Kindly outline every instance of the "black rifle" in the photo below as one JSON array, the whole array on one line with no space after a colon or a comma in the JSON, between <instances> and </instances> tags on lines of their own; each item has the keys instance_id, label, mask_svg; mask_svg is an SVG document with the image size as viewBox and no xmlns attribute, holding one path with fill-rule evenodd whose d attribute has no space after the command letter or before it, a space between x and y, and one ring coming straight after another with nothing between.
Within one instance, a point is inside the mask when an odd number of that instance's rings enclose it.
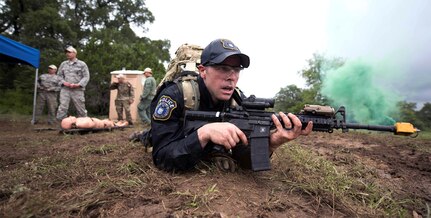
<instances>
[{"instance_id":1,"label":"black rifle","mask_svg":"<svg viewBox=\"0 0 431 218\"><path fill-rule=\"evenodd\" d=\"M255 171L270 170L269 145L270 130L275 128L271 115L275 113L265 110L274 106L274 99L257 98L253 95L248 98L242 100L241 105L224 112L198 111L187 110L185 113L184 125L186 129L197 129L208 123L217 122L228 122L235 125L244 132L248 139L251 152L251 169ZM299 113L295 114L301 122L304 129L310 120L313 122L313 131L327 132L332 133L334 129L341 129L343 133L351 129L363 129L367 130L391 132L398 135L412 135L416 134L421 130L415 129L411 123L397 123L393 126L373 125L368 125L346 122L346 116L345 107L341 106L336 112L331 106L311 105L305 105L304 109ZM277 114L277 117L283 125L282 119Z\"/></svg>"}]
</instances>

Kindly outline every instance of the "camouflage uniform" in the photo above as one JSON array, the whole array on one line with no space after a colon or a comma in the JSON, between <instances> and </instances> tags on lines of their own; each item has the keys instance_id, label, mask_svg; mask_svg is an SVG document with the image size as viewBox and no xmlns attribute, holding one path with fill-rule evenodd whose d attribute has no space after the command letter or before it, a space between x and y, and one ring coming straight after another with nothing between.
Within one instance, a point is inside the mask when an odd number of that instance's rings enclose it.
<instances>
[{"instance_id":1,"label":"camouflage uniform","mask_svg":"<svg viewBox=\"0 0 431 218\"><path fill-rule=\"evenodd\" d=\"M85 100L84 91L86 86L89 81L90 77L89 70L85 62L77 59L72 61L68 60L61 63L59 67L57 75L61 77L60 85L66 82L74 84L78 84L82 87L76 88L70 88L63 85L60 92L60 105L57 112L57 119L61 120L67 116L70 101L71 99L77 111L79 117L87 117L87 111L85 108Z\"/></svg>"},{"instance_id":2,"label":"camouflage uniform","mask_svg":"<svg viewBox=\"0 0 431 218\"><path fill-rule=\"evenodd\" d=\"M130 124L132 123L132 119L130 109L130 103L133 101L134 97L134 89L132 85L128 82L121 83L115 82L110 85L110 89L113 90L117 89L117 96L115 102L116 109L118 116L118 120L123 120L123 107L126 115L126 119L129 123Z\"/></svg>"},{"instance_id":3,"label":"camouflage uniform","mask_svg":"<svg viewBox=\"0 0 431 218\"><path fill-rule=\"evenodd\" d=\"M142 94L140 97L140 102L138 105L138 112L143 123L147 123L150 124L151 122L150 107L151 102L153 99L156 93L156 87L157 85L155 79L151 76L146 78L144 85L144 89Z\"/></svg>"},{"instance_id":4,"label":"camouflage uniform","mask_svg":"<svg viewBox=\"0 0 431 218\"><path fill-rule=\"evenodd\" d=\"M39 77L37 85L38 89L36 117L36 123L37 121L37 117L41 116L46 104L48 111L48 123L52 125L55 121L56 112L58 105L58 94L61 88L59 84L61 78L54 74L50 74L46 73L48 74L43 74Z\"/></svg>"}]
</instances>

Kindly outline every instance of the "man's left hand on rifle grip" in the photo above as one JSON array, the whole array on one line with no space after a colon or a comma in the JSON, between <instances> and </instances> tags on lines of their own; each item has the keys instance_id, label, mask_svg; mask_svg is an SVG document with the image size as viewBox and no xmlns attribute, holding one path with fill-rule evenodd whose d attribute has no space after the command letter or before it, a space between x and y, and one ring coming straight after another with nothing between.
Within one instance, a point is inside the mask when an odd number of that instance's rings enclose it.
<instances>
[{"instance_id":1,"label":"man's left hand on rifle grip","mask_svg":"<svg viewBox=\"0 0 431 218\"><path fill-rule=\"evenodd\" d=\"M282 120L284 124L284 127L275 115L272 115L272 119L276 128L274 132L271 133L270 138L270 152L275 151L279 146L300 136L301 135L308 135L312 130L313 125L311 121L307 124L306 129L302 129L302 124L298 117L292 113L288 113L288 115L284 114L283 112L279 112L279 115ZM292 127L293 124L293 129Z\"/></svg>"}]
</instances>

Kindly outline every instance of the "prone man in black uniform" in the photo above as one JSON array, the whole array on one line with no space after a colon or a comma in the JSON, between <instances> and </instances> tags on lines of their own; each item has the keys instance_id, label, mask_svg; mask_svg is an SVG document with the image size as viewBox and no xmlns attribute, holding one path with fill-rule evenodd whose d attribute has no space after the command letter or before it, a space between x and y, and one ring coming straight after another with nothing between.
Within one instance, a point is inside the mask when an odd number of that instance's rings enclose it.
<instances>
[{"instance_id":1,"label":"prone man in black uniform","mask_svg":"<svg viewBox=\"0 0 431 218\"><path fill-rule=\"evenodd\" d=\"M161 90L151 104L152 121L151 125L152 131L152 137L151 142L153 146L152 154L155 165L159 168L170 171L181 171L191 169L201 160L206 158L213 153L215 145L221 146L228 150L235 151L240 146L236 146L239 142L248 145L247 136L236 126L227 122L218 122L206 124L194 131L186 132L183 126L184 109L184 98L182 92L175 83L171 83ZM249 66L250 62L249 57L241 52L237 46L227 39L218 39L211 42L202 52L201 59L202 64L198 66L199 74L197 81L199 86L200 98L199 111L225 111L230 105L241 71ZM281 145L302 135L308 135L312 129L311 121L304 130L301 129L302 125L299 119L293 114L285 114L281 112L279 114L285 125L285 130L275 115L271 115L276 128L270 136L270 154ZM228 169L236 166L224 166ZM241 148L246 153L248 148ZM286 130L291 128L293 122L294 127L290 130Z\"/></svg>"}]
</instances>

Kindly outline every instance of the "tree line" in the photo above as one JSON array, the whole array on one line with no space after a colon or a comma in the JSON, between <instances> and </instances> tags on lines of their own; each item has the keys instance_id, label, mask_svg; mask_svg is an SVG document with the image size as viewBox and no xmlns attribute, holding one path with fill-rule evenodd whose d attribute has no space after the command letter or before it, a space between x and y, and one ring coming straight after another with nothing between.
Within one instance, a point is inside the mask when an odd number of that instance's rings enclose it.
<instances>
[{"instance_id":1,"label":"tree line","mask_svg":"<svg viewBox=\"0 0 431 218\"><path fill-rule=\"evenodd\" d=\"M335 70L343 66L346 61L342 58L329 58L322 54L315 53L311 59L307 60L307 66L298 72L302 78L304 78L306 82L306 88L300 88L295 85L288 85L280 89L280 91L275 95L276 103L274 109L276 111L298 112L303 108L305 104L332 105L332 101L322 94L322 85L325 73L331 70ZM417 103L404 101L399 101L396 105L397 113L390 114L391 118L397 121L408 122L412 123L420 129L431 129L431 103L428 102L423 104L422 108L418 110Z\"/></svg>"},{"instance_id":2,"label":"tree line","mask_svg":"<svg viewBox=\"0 0 431 218\"><path fill-rule=\"evenodd\" d=\"M90 115L107 115L109 108L109 94L110 72L124 68L136 70L142 70L148 67L153 68L154 76L158 82L163 77L165 70L164 64L170 60L169 50L171 45L169 40L152 40L146 37L138 37L130 27L134 26L141 27L145 34L147 30L146 25L152 23L155 19L143 0L42 0L38 1L28 0L7 0L0 3L0 34L40 50L41 54L40 69L39 73L44 73L50 64L58 65L65 60L64 48L70 45L74 46L78 51L78 58L86 62L90 70L91 79L86 89L86 106ZM304 104L316 104L331 105L330 101L321 94L323 76L327 70L341 67L346 62L341 58L328 58L320 54L314 54L312 58L307 60L308 66L298 72L306 81L306 88L300 88L295 85L289 85L281 89L276 95L275 111L300 111ZM10 113L31 114L32 108L35 69L25 65L9 64L0 62L0 113ZM399 114L397 120L412 122L420 128L430 128L431 122L431 104L426 102L420 110L416 110L416 103L402 101L398 103Z\"/></svg>"},{"instance_id":3,"label":"tree line","mask_svg":"<svg viewBox=\"0 0 431 218\"><path fill-rule=\"evenodd\" d=\"M86 88L86 104L89 114L98 115L107 114L109 109L109 95L110 71L125 69L142 70L148 67L152 68L156 79L161 79L165 72L164 63L170 60L169 50L171 41L165 40L152 40L146 37L138 37L132 29L132 25L140 27L147 32L146 25L153 22L155 18L145 4L145 0L42 0L38 1L28 0L7 0L0 4L0 34L40 50L41 56L39 73L45 73L50 64L58 65L66 59L63 49L70 45L74 46L78 52L78 58L86 62L90 71L90 81ZM32 110L32 100L35 74L34 69L28 66L6 63L0 63L0 113L15 113L30 114Z\"/></svg>"}]
</instances>

